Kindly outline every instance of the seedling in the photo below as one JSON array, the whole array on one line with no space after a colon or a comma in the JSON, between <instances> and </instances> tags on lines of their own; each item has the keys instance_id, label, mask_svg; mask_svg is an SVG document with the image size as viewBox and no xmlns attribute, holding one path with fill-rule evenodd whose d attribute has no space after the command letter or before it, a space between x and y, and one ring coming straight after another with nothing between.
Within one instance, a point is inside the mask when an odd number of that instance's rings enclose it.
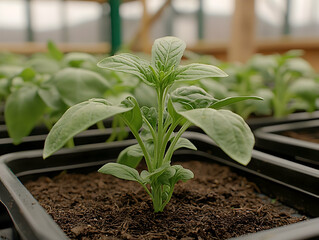
<instances>
[{"instance_id":1,"label":"seedling","mask_svg":"<svg viewBox=\"0 0 319 240\"><path fill-rule=\"evenodd\" d=\"M170 93L170 89L175 82L186 81L191 81L208 77L222 77L226 76L225 72L214 66L195 63L183 66L178 66L186 46L182 40L174 37L166 37L156 40L152 48L152 58L150 63L131 54L121 54L106 58L97 64L101 67L116 71L128 73L135 75L148 85L153 87L156 91L157 96L157 107L140 107L134 97L128 97L119 104L113 105L105 99L91 99L73 106L67 110L60 120L56 123L47 137L44 148L43 157L46 158L62 147L71 138L95 123L118 114L129 128L137 140L137 144L124 149L119 155L116 163L108 163L99 169L99 172L112 175L122 179L135 181L141 184L153 201L154 212L161 212L170 200L174 190L174 186L179 180L186 181L193 178L193 173L179 165L171 165L171 159L174 151L183 147L196 150L196 148L190 141L181 136L192 123L201 128L209 136L233 159L245 165L250 161L254 140L252 132L241 117L227 110L219 109L224 106L247 99L261 99L257 97L234 97L217 100L202 89L194 86L181 87ZM135 169L144 157L148 169L140 173Z\"/></svg>"}]
</instances>

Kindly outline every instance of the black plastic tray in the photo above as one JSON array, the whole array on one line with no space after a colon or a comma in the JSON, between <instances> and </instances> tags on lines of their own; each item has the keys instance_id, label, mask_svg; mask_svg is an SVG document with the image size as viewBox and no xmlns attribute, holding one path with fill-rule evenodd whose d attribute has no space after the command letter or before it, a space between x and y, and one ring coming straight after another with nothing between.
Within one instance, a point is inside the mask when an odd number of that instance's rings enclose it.
<instances>
[{"instance_id":1,"label":"black plastic tray","mask_svg":"<svg viewBox=\"0 0 319 240\"><path fill-rule=\"evenodd\" d=\"M312 120L286 124L282 124L270 126L258 129L254 132L256 139L256 148L278 156L280 156L291 160L297 162L319 169L319 144L287 136L280 134L286 131L302 131L313 132L319 129L319 120Z\"/></svg>"},{"instance_id":2,"label":"black plastic tray","mask_svg":"<svg viewBox=\"0 0 319 240\"><path fill-rule=\"evenodd\" d=\"M22 239L34 240L51 239L68 239L52 219L26 189L21 182L33 179L43 174L50 175L58 174L61 170L72 169L87 169L96 170L107 161L114 161L120 151L130 145L136 143L134 139L106 144L95 144L79 146L74 149L63 149L46 160L42 160L42 151L38 150L8 154L0 157L0 199L6 206ZM292 224L306 236L319 237L319 228L313 225L313 221L318 222L319 212L319 171L311 168L262 153L254 150L251 163L246 167L238 164L229 158L216 146L212 140L205 135L193 132L183 134L196 145L199 151L181 150L173 158L177 160L183 160L187 154L187 158L215 162L229 166L256 183L261 191L271 197L275 197L287 205L296 209L314 219L298 224ZM253 239L264 239L265 234L269 234L269 230L254 235ZM278 228L271 230L274 234L285 234L285 228ZM311 230L302 231L310 228Z\"/></svg>"},{"instance_id":3,"label":"black plastic tray","mask_svg":"<svg viewBox=\"0 0 319 240\"><path fill-rule=\"evenodd\" d=\"M267 126L280 124L297 122L311 120L319 119L319 111L314 111L316 112L302 112L289 114L288 116L280 118L270 117L262 117L250 118L246 120L247 124L249 125L252 130L255 130L262 127L266 127Z\"/></svg>"}]
</instances>

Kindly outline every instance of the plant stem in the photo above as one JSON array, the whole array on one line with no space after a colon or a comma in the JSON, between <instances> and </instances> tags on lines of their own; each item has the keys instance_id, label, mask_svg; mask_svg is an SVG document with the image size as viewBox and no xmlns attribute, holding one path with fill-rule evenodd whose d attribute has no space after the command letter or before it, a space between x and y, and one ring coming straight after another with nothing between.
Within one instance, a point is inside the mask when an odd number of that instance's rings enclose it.
<instances>
[{"instance_id":1,"label":"plant stem","mask_svg":"<svg viewBox=\"0 0 319 240\"><path fill-rule=\"evenodd\" d=\"M163 211L162 202L162 190L161 185L157 184L157 182L156 182L151 185L152 193L153 199L152 197L154 212L158 212Z\"/></svg>"},{"instance_id":2,"label":"plant stem","mask_svg":"<svg viewBox=\"0 0 319 240\"><path fill-rule=\"evenodd\" d=\"M66 143L65 147L66 146L68 148L73 148L75 146L74 142L74 138L70 138Z\"/></svg>"},{"instance_id":3,"label":"plant stem","mask_svg":"<svg viewBox=\"0 0 319 240\"><path fill-rule=\"evenodd\" d=\"M134 130L134 128L129 126L131 125L130 122L126 121L125 118L122 118L123 122L129 127L132 133L136 139L141 148L142 151L144 155L145 161L147 165L149 171L152 172L154 170L152 162L148 152L146 149L145 145L143 141L139 135L138 131Z\"/></svg>"},{"instance_id":4,"label":"plant stem","mask_svg":"<svg viewBox=\"0 0 319 240\"><path fill-rule=\"evenodd\" d=\"M163 143L164 131L163 127L164 108L166 96L165 95L166 91L159 88L157 92L158 100L158 121L157 136L156 145L154 145L155 149L155 160L156 168L159 168L162 161L161 158L162 154L161 153L161 148Z\"/></svg>"},{"instance_id":5,"label":"plant stem","mask_svg":"<svg viewBox=\"0 0 319 240\"><path fill-rule=\"evenodd\" d=\"M173 154L175 146L182 134L186 131L189 126L191 126L191 122L187 121L181 128L177 133L174 138L167 151L164 159L163 163L169 162Z\"/></svg>"}]
</instances>

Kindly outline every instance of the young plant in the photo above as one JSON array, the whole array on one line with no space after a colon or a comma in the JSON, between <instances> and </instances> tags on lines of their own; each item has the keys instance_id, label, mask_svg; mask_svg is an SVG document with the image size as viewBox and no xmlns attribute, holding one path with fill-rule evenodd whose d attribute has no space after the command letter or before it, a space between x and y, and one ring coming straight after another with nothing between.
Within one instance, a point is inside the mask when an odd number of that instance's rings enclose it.
<instances>
[{"instance_id":1,"label":"young plant","mask_svg":"<svg viewBox=\"0 0 319 240\"><path fill-rule=\"evenodd\" d=\"M273 116L279 118L284 117L297 110L313 111L316 109L315 102L318 95L317 90L317 84L314 78L314 71L308 62L301 58L302 51L293 50L281 55L277 54L264 56L259 54L253 57L248 64L250 69L257 72L263 77L266 86L272 90L272 100ZM308 79L303 83L299 80L303 79ZM297 89L302 86L302 89Z\"/></svg>"},{"instance_id":2,"label":"young plant","mask_svg":"<svg viewBox=\"0 0 319 240\"><path fill-rule=\"evenodd\" d=\"M150 63L131 54L121 54L107 58L98 63L99 67L132 74L138 77L145 83L156 90L157 107L140 107L134 97L128 97L119 104L113 105L104 99L92 99L81 103L69 108L62 117L55 125L47 137L44 148L43 157L46 158L62 147L73 136L99 121L112 116L119 115L129 128L137 140L137 144L124 149L119 155L116 163L108 163L99 169L99 172L112 175L122 179L135 181L141 184L153 201L154 212L161 212L170 200L176 183L180 180L185 181L193 178L193 173L179 165L171 165L171 159L174 151L182 147L193 149L197 148L188 140L181 136L192 123L201 128L233 159L245 165L250 161L251 153L254 143L254 137L248 126L241 117L227 110L219 109L226 105L248 99L261 99L257 97L234 97L217 100L200 88L195 86L181 87L170 93L170 89L175 82L188 81L209 77L223 77L227 75L217 67L196 63L183 66L178 66L186 46L182 40L174 37L165 37L156 40L152 48L152 58ZM135 169L144 156L147 169L140 173ZM174 132L175 128L180 130Z\"/></svg>"}]
</instances>

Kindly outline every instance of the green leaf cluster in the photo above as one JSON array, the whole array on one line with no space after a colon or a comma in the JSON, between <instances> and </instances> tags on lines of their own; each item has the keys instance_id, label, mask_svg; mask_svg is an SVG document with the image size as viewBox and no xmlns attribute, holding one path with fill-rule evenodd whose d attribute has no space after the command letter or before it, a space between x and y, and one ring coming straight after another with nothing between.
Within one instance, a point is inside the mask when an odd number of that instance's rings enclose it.
<instances>
[{"instance_id":1,"label":"green leaf cluster","mask_svg":"<svg viewBox=\"0 0 319 240\"><path fill-rule=\"evenodd\" d=\"M156 106L141 106L134 96L128 96L120 102L112 103L102 98L94 98L75 105L68 109L59 121L54 125L45 142L43 154L45 159L63 146L73 136L105 118L116 116L120 118L130 129L137 141L137 145L132 145L121 152L116 163L108 163L101 167L99 172L112 175L122 179L139 182L152 199L155 212L162 211L172 196L175 184L179 181L186 181L193 178L193 173L179 165L171 165L171 161L174 151L181 148L197 149L188 139L181 137L189 126L193 124L201 128L209 136L233 159L245 165L250 161L251 153L254 143L254 137L248 126L242 118L228 110L220 109L225 106L248 99L261 99L257 97L230 97L223 99L216 99L198 86L187 86L176 88L172 86L181 82L190 82L209 77L224 77L228 75L213 65L194 63L186 65L179 65L186 45L182 40L174 37L164 37L157 40L153 43L151 61L146 61L132 54L125 53L103 59L97 64L101 68L133 75L143 82L147 86L153 88L155 93L152 98L156 100ZM140 173L135 169L143 158L148 168Z\"/></svg>"},{"instance_id":2,"label":"green leaf cluster","mask_svg":"<svg viewBox=\"0 0 319 240\"><path fill-rule=\"evenodd\" d=\"M258 54L254 55L244 64L219 62L218 66L230 75L222 80L216 78L212 81L205 79L192 83L201 87L218 99L237 95L241 96L254 95L262 97L265 101L246 101L233 104L227 108L237 113L246 119L252 116L273 116L279 118L284 117L291 113L298 111L306 111L311 112L317 110L319 106L319 94L318 96L319 79L317 74L307 61L303 60L301 51L294 50L281 54L266 55Z\"/></svg>"}]
</instances>

